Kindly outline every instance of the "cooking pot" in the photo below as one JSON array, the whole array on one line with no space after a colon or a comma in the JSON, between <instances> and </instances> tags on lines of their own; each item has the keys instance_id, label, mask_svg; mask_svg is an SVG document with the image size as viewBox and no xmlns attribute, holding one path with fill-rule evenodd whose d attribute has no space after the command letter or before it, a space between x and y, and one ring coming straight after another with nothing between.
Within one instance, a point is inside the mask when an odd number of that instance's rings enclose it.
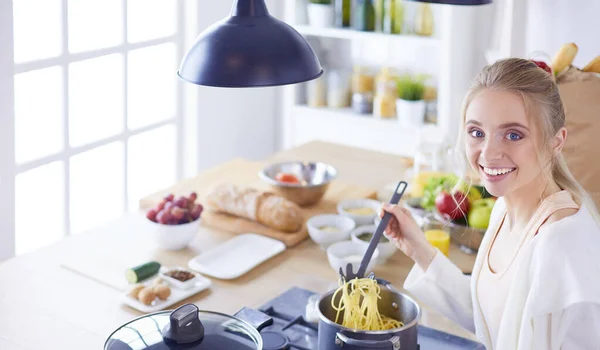
<instances>
[{"instance_id":1,"label":"cooking pot","mask_svg":"<svg viewBox=\"0 0 600 350\"><path fill-rule=\"evenodd\" d=\"M420 307L412 298L395 290L389 282L381 279L377 279L381 286L378 307L380 313L387 316L403 322L404 326L399 328L381 331L366 331L351 329L340 325L335 322L337 311L332 308L332 300L335 290L326 293L320 299L317 306L319 316L318 337L319 350L325 350L341 348L351 350L381 349L398 350L418 350L418 324L421 314ZM334 303L338 306L339 298L335 298ZM343 310L340 314L340 320L343 315Z\"/></svg>"},{"instance_id":2,"label":"cooking pot","mask_svg":"<svg viewBox=\"0 0 600 350\"><path fill-rule=\"evenodd\" d=\"M236 313L236 317L209 311L201 311L193 304L186 304L172 311L164 311L146 315L133 320L122 326L110 335L104 346L104 350L137 350L141 349L162 350L174 350L178 349L195 350L242 350L246 349L263 350L263 339L259 331L273 322L272 318L253 310L245 308Z\"/></svg>"}]
</instances>

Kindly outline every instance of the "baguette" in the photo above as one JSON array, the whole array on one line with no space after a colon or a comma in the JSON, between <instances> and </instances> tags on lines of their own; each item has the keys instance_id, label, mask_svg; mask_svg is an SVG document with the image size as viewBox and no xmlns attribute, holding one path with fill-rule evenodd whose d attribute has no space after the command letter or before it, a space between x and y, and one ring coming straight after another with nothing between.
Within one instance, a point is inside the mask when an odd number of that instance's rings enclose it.
<instances>
[{"instance_id":1,"label":"baguette","mask_svg":"<svg viewBox=\"0 0 600 350\"><path fill-rule=\"evenodd\" d=\"M567 43L562 46L553 59L551 66L555 74L559 74L566 69L571 65L578 51L578 46L574 43Z\"/></svg>"},{"instance_id":2,"label":"baguette","mask_svg":"<svg viewBox=\"0 0 600 350\"><path fill-rule=\"evenodd\" d=\"M583 70L585 72L589 72L600 73L600 56L597 56L584 67Z\"/></svg>"},{"instance_id":3,"label":"baguette","mask_svg":"<svg viewBox=\"0 0 600 350\"><path fill-rule=\"evenodd\" d=\"M251 220L279 231L288 232L296 232L301 229L303 222L303 217L300 209L298 205L284 198L267 191L263 191L248 187L235 185L226 183L214 187L208 194L205 201L206 206L214 211L221 212Z\"/></svg>"}]
</instances>

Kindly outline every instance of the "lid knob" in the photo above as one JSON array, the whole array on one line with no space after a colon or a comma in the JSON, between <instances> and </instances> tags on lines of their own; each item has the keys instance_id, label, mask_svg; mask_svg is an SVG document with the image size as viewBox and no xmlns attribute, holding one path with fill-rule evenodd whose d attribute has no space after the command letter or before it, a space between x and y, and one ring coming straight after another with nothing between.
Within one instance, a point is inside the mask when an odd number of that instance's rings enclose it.
<instances>
[{"instance_id":1,"label":"lid knob","mask_svg":"<svg viewBox=\"0 0 600 350\"><path fill-rule=\"evenodd\" d=\"M193 304L186 304L173 311L170 315L170 322L162 329L162 334L166 342L171 342L179 344L185 344L195 342L202 339L204 336L204 327L198 316L199 309Z\"/></svg>"}]
</instances>

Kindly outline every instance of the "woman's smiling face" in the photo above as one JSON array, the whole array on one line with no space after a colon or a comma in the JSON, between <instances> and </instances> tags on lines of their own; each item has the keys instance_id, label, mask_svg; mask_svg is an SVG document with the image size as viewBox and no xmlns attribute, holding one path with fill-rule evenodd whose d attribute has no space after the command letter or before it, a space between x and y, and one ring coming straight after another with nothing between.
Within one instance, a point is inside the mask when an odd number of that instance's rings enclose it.
<instances>
[{"instance_id":1,"label":"woman's smiling face","mask_svg":"<svg viewBox=\"0 0 600 350\"><path fill-rule=\"evenodd\" d=\"M478 94L471 102L466 112L466 154L472 168L478 171L486 190L494 196L499 197L520 189L534 181L541 179L543 171L538 152L536 132L530 122L522 98L517 94L511 92L486 89Z\"/></svg>"}]
</instances>

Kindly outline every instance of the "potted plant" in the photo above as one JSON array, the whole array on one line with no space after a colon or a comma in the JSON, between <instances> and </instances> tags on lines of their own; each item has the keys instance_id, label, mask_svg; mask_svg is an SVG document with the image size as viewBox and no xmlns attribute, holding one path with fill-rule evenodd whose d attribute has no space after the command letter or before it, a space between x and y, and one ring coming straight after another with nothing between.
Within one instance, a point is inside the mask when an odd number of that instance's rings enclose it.
<instances>
[{"instance_id":1,"label":"potted plant","mask_svg":"<svg viewBox=\"0 0 600 350\"><path fill-rule=\"evenodd\" d=\"M424 123L426 103L423 99L425 88L425 75L420 75L414 76L407 74L397 77L397 88L398 98L396 101L396 108L397 118L403 126L408 128L418 126L422 126Z\"/></svg>"},{"instance_id":2,"label":"potted plant","mask_svg":"<svg viewBox=\"0 0 600 350\"><path fill-rule=\"evenodd\" d=\"M333 5L331 0L310 0L308 4L308 21L311 26L320 27L332 27L334 24L334 16L335 14Z\"/></svg>"}]
</instances>

